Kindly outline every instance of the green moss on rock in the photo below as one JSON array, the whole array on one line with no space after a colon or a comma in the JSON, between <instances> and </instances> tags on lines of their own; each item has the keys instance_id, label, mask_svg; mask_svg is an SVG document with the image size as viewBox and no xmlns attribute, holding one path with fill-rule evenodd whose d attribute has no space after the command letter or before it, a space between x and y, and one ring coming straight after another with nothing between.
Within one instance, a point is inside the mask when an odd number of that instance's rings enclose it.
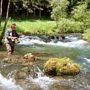
<instances>
[{"instance_id":1,"label":"green moss on rock","mask_svg":"<svg viewBox=\"0 0 90 90\"><path fill-rule=\"evenodd\" d=\"M66 58L51 58L46 62L44 66L44 70L45 74L52 75L63 75L61 74L66 75L75 75L79 73L80 71L80 66L78 64L71 62L73 61L69 58L65 57Z\"/></svg>"}]
</instances>

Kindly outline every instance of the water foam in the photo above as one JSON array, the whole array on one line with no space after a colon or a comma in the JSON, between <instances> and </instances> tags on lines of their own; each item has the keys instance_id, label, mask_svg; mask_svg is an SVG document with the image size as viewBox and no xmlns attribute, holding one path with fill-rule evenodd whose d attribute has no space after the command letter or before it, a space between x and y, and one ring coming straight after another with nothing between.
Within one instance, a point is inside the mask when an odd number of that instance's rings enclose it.
<instances>
[{"instance_id":1,"label":"water foam","mask_svg":"<svg viewBox=\"0 0 90 90\"><path fill-rule=\"evenodd\" d=\"M90 59L86 58L83 59L86 60L87 63L90 63Z\"/></svg>"},{"instance_id":2,"label":"water foam","mask_svg":"<svg viewBox=\"0 0 90 90\"><path fill-rule=\"evenodd\" d=\"M53 41L46 44L51 45L55 45L67 47L83 47L84 45L85 43L86 45L86 41L82 40L76 40L78 41L67 42L63 42L59 41L56 43L53 42Z\"/></svg>"},{"instance_id":3,"label":"water foam","mask_svg":"<svg viewBox=\"0 0 90 90\"><path fill-rule=\"evenodd\" d=\"M39 85L41 89L42 88L44 90L48 90L49 85L53 84L56 80L55 80L52 78L50 78L46 76L41 76L40 72L39 74L38 72L38 77L37 78L33 78L31 79L31 76L29 79L32 80L32 82Z\"/></svg>"},{"instance_id":4,"label":"water foam","mask_svg":"<svg viewBox=\"0 0 90 90\"><path fill-rule=\"evenodd\" d=\"M24 36L20 38L20 43L17 45L31 45L35 44L46 45L54 45L66 47L76 47L80 48L84 46L85 46L85 45L87 42L81 39L79 39L76 37L68 37L67 35L65 43L64 41L56 40L51 40L48 42L43 41L42 39L38 37L34 37L30 38L29 36Z\"/></svg>"},{"instance_id":5,"label":"water foam","mask_svg":"<svg viewBox=\"0 0 90 90\"><path fill-rule=\"evenodd\" d=\"M39 87L43 89L41 90L53 90L51 89L56 90L58 90L58 88L62 88L61 87L66 90L68 89L73 90L90 90L90 86L88 85L87 80L84 75L86 75L86 73L84 73L84 71L75 77L74 78L70 78L64 79L65 78L59 79L60 78L57 79L51 78L43 74L43 73L40 69L39 67L35 68L38 69L39 72L35 72L37 73L37 77L35 78L34 78L30 76L29 79L31 81L35 84L41 86Z\"/></svg>"},{"instance_id":6,"label":"water foam","mask_svg":"<svg viewBox=\"0 0 90 90\"><path fill-rule=\"evenodd\" d=\"M11 78L12 79L7 79L0 74L0 90L23 90L19 85L15 85L15 81Z\"/></svg>"},{"instance_id":7,"label":"water foam","mask_svg":"<svg viewBox=\"0 0 90 90\"><path fill-rule=\"evenodd\" d=\"M37 65L35 68L39 71L37 73L36 71L34 72L38 75L36 76L38 77L34 78L31 76L29 76L29 80L36 84L40 86L40 88L42 88L44 90L50 90L48 89L49 85L54 84L52 83L56 82L56 80L45 75L44 74Z\"/></svg>"}]
</instances>

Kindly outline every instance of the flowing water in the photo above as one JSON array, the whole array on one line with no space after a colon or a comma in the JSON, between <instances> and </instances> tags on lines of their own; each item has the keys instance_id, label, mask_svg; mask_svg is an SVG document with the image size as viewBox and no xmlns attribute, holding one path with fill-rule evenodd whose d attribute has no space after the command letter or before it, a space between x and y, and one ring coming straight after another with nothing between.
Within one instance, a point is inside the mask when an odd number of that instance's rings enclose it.
<instances>
[{"instance_id":1,"label":"flowing water","mask_svg":"<svg viewBox=\"0 0 90 90\"><path fill-rule=\"evenodd\" d=\"M15 85L15 82L13 78L7 79L0 74L0 90L23 90L19 85Z\"/></svg>"},{"instance_id":2,"label":"flowing water","mask_svg":"<svg viewBox=\"0 0 90 90\"><path fill-rule=\"evenodd\" d=\"M37 61L37 65L33 68L36 69L33 71L37 74L33 77L32 75L27 76L23 81L25 82L23 83L17 83L13 77L13 71L17 69L21 68L20 65L11 65L6 68L2 70L2 68L0 69L2 74L2 75L0 73L0 90L90 90L90 44L85 41L80 38L82 37L80 37L69 35L70 36L66 36L65 39L57 38L59 39L51 39L47 41L43 38L43 39L36 36L21 36L20 41L20 43L16 46L16 50L15 54L19 55L23 55L27 53L41 54L42 56L41 58L40 56L40 61ZM64 57L68 57L74 60L74 62L79 63L82 67L81 66L81 71L79 75L73 76L66 76L50 77L43 74L43 66L46 61L48 58L52 58L51 57L55 57L59 58ZM5 76L2 76L3 74ZM8 76L9 78L6 77Z\"/></svg>"}]
</instances>

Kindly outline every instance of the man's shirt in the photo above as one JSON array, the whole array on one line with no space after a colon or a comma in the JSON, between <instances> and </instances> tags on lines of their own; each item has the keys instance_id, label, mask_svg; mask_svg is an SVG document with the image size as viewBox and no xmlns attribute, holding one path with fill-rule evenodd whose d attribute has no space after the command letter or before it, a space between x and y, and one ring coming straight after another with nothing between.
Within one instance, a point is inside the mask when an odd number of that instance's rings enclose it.
<instances>
[{"instance_id":1,"label":"man's shirt","mask_svg":"<svg viewBox=\"0 0 90 90\"><path fill-rule=\"evenodd\" d=\"M10 29L7 29L5 33L5 43L9 43L12 42L12 39L7 37L10 37L8 36L15 37L19 37L19 36L16 32L16 30L11 31L13 30Z\"/></svg>"}]
</instances>

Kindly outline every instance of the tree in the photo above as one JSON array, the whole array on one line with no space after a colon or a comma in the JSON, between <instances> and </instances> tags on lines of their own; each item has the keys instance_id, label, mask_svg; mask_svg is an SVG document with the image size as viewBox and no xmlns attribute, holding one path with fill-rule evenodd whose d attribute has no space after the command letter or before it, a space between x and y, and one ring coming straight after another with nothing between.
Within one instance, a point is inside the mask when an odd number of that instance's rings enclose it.
<instances>
[{"instance_id":1,"label":"tree","mask_svg":"<svg viewBox=\"0 0 90 90\"><path fill-rule=\"evenodd\" d=\"M50 3L52 8L51 17L53 19L56 21L56 25L58 21L62 18L66 18L67 16L67 8L69 4L68 0L51 0Z\"/></svg>"},{"instance_id":2,"label":"tree","mask_svg":"<svg viewBox=\"0 0 90 90\"><path fill-rule=\"evenodd\" d=\"M90 0L86 0L88 10L89 8L90 10Z\"/></svg>"},{"instance_id":3,"label":"tree","mask_svg":"<svg viewBox=\"0 0 90 90\"><path fill-rule=\"evenodd\" d=\"M37 14L38 14L41 19L42 15L42 12L44 9L45 6L46 8L50 5L49 4L48 0L22 0L23 4L23 6L27 11L27 15L29 13L33 13L35 17L36 15ZM38 12L39 13L37 13L37 12Z\"/></svg>"},{"instance_id":4,"label":"tree","mask_svg":"<svg viewBox=\"0 0 90 90\"><path fill-rule=\"evenodd\" d=\"M0 26L1 28L1 24L2 14L2 6L3 0L1 0L0 5Z\"/></svg>"},{"instance_id":5,"label":"tree","mask_svg":"<svg viewBox=\"0 0 90 90\"><path fill-rule=\"evenodd\" d=\"M8 2L8 3L6 15L6 18L3 29L2 30L0 38L0 45L2 45L2 41L5 31L7 23L9 19L9 12L10 4L10 0Z\"/></svg>"},{"instance_id":6,"label":"tree","mask_svg":"<svg viewBox=\"0 0 90 90\"><path fill-rule=\"evenodd\" d=\"M81 2L79 5L75 6L72 12L73 18L77 21L85 21L87 17L87 6L86 2L81 3L83 2Z\"/></svg>"},{"instance_id":7,"label":"tree","mask_svg":"<svg viewBox=\"0 0 90 90\"><path fill-rule=\"evenodd\" d=\"M30 0L32 1L32 5L34 9L34 15L34 17L36 13L35 12L37 10L40 12L38 13L40 18L41 18L42 14L42 10L43 10L42 6L43 6L42 0Z\"/></svg>"}]
</instances>

